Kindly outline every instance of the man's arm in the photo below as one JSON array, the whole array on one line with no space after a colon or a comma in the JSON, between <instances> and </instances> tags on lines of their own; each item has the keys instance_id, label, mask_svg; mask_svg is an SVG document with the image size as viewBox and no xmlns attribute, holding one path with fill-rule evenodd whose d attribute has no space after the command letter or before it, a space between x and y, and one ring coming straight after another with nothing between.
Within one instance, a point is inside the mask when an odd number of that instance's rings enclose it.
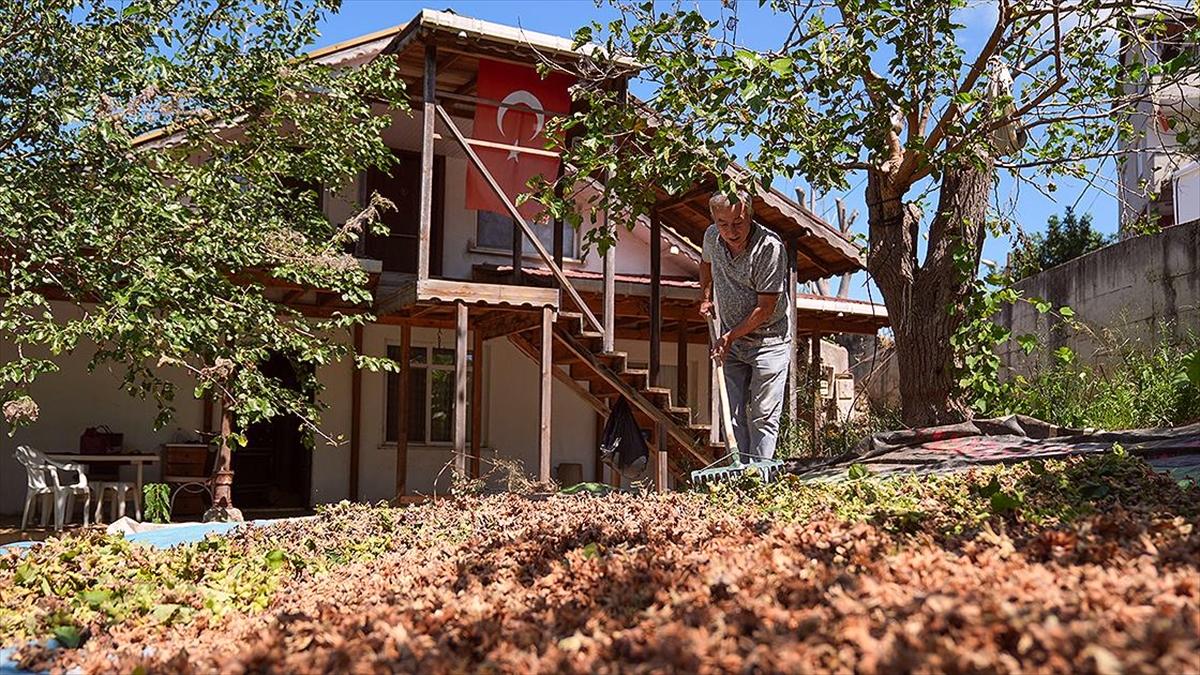
<instances>
[{"instance_id":1,"label":"man's arm","mask_svg":"<svg viewBox=\"0 0 1200 675\"><path fill-rule=\"evenodd\" d=\"M739 324L727 332L718 339L712 350L712 357L722 362L726 352L731 343L751 333L769 319L774 313L780 294L776 293L758 293L757 298L757 304L746 318Z\"/></svg>"}]
</instances>

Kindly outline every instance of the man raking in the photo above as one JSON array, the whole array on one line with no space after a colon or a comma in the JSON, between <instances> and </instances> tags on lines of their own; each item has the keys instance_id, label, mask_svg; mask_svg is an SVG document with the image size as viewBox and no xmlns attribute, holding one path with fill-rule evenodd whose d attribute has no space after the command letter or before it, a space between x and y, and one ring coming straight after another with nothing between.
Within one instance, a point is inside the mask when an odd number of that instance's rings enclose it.
<instances>
[{"instance_id":1,"label":"man raking","mask_svg":"<svg viewBox=\"0 0 1200 675\"><path fill-rule=\"evenodd\" d=\"M719 327L710 353L717 365L723 365L725 385L733 436L740 455L729 469L740 472L740 464L773 468L777 463L764 461L774 458L791 359L792 312L787 297L788 267L786 247L777 235L752 221L750 195L739 192L733 199L719 192L710 199L710 211L714 222L705 233L700 271L702 315L715 318ZM707 469L704 474L720 470Z\"/></svg>"}]
</instances>

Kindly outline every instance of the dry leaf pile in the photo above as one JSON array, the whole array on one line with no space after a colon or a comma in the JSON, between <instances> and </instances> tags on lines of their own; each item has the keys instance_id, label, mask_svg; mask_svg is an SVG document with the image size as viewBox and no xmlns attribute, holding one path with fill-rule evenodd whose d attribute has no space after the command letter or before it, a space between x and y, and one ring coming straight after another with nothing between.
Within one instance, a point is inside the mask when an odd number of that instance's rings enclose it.
<instances>
[{"instance_id":1,"label":"dry leaf pile","mask_svg":"<svg viewBox=\"0 0 1200 675\"><path fill-rule=\"evenodd\" d=\"M797 515L765 512L761 494L741 498L742 508L732 508L728 499L686 494L662 495L556 496L542 501L509 495L440 502L403 510L345 506L327 512L316 522L255 529L231 538L230 551L260 551L269 544L285 575L264 608L242 607L219 615L199 610L185 622L118 621L92 631L79 650L27 651L28 665L79 666L86 672L327 672L643 672L660 671L863 672L1196 672L1200 667L1200 534L1191 494L1164 478L1146 474L1139 498L1109 498L1068 523L1033 524L1016 509L989 518L965 533L878 518L848 519L831 506Z\"/></svg>"}]
</instances>

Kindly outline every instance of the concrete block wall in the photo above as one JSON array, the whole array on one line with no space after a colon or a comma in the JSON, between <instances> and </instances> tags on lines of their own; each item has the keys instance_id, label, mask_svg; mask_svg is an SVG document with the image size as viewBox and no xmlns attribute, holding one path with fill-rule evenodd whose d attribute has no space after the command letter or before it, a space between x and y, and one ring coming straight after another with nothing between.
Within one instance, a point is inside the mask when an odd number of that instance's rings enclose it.
<instances>
[{"instance_id":1,"label":"concrete block wall","mask_svg":"<svg viewBox=\"0 0 1200 675\"><path fill-rule=\"evenodd\" d=\"M1163 334L1179 338L1190 332L1200 333L1200 225L1200 221L1164 229L1156 234L1129 238L1021 281L1017 285L1025 297L1040 297L1057 307L1067 305L1075 311L1077 319L1099 334L1107 330L1121 338L1152 341ZM1038 335L1048 352L1062 346L1070 347L1083 359L1104 360L1107 356L1104 350L1105 341L1086 331L1070 331L1056 326L1056 321L1038 313L1026 302L1005 309L997 320L1018 335L1029 333ZM1001 347L1002 361L1011 368L1028 371L1031 362L1014 343Z\"/></svg>"}]
</instances>

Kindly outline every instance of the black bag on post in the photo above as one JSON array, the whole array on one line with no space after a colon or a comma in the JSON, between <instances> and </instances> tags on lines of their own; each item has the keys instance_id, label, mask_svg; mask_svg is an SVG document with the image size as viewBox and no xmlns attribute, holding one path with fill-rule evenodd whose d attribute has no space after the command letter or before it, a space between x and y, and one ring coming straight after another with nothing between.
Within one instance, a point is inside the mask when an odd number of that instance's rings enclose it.
<instances>
[{"instance_id":1,"label":"black bag on post","mask_svg":"<svg viewBox=\"0 0 1200 675\"><path fill-rule=\"evenodd\" d=\"M639 427L627 400L622 396L613 407L604 427L600 445L602 459L615 467L624 474L638 476L647 469L649 458L649 450L644 432Z\"/></svg>"}]
</instances>

